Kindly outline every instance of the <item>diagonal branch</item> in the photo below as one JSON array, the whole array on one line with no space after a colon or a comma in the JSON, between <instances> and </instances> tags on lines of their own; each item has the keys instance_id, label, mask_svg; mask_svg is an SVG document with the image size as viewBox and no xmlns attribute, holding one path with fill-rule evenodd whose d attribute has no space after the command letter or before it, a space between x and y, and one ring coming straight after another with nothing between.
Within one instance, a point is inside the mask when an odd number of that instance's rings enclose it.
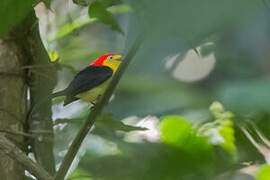
<instances>
[{"instance_id":1,"label":"diagonal branch","mask_svg":"<svg viewBox=\"0 0 270 180\"><path fill-rule=\"evenodd\" d=\"M73 141L56 175L55 180L63 180L65 177L83 141L85 137L86 136L93 125L95 121L98 116L102 111L104 107L108 102L121 77L125 71L131 61L135 55L142 41L142 37L140 35L136 40L126 56L118 71L112 80L112 81L104 94L101 99L96 105L95 107L88 116L82 128L77 135Z\"/></svg>"},{"instance_id":2,"label":"diagonal branch","mask_svg":"<svg viewBox=\"0 0 270 180\"><path fill-rule=\"evenodd\" d=\"M53 180L53 178L38 164L34 162L21 150L14 144L5 137L2 135L0 135L0 150L2 151L12 158L17 161L28 171L32 174L38 179L43 180Z\"/></svg>"}]
</instances>

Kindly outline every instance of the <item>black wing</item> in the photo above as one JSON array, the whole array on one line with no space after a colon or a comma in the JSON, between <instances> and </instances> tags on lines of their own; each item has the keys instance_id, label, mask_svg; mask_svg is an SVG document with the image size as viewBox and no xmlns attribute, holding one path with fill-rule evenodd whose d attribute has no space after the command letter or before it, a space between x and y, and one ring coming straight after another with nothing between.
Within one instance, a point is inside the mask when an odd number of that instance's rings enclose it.
<instances>
[{"instance_id":1,"label":"black wing","mask_svg":"<svg viewBox=\"0 0 270 180\"><path fill-rule=\"evenodd\" d=\"M89 66L87 67L78 73L69 85L65 91L66 91L66 95L72 97L76 96L76 95L87 91L101 84L111 77L113 73L113 71L111 68L104 66Z\"/></svg>"}]
</instances>

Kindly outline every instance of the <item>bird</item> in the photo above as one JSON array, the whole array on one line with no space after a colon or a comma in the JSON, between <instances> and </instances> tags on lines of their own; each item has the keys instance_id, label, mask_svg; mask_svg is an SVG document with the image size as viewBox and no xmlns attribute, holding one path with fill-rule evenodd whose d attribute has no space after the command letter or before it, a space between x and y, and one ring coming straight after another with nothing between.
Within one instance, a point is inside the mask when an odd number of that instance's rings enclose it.
<instances>
[{"instance_id":1,"label":"bird","mask_svg":"<svg viewBox=\"0 0 270 180\"><path fill-rule=\"evenodd\" d=\"M79 100L90 103L94 105L96 104L107 88L111 81L120 64L121 64L121 60L122 56L117 54L109 53L110 54L105 54L99 57L92 63L78 73L66 88L60 91L56 92L51 95L51 99L60 96L65 96L64 105L65 106L75 101Z\"/></svg>"}]
</instances>

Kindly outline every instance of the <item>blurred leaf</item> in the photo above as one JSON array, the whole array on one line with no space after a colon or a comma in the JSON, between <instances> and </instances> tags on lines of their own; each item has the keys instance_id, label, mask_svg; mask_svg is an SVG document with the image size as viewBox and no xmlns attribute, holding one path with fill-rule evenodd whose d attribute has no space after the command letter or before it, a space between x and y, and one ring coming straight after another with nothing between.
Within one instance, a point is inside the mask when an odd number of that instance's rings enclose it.
<instances>
[{"instance_id":1,"label":"blurred leaf","mask_svg":"<svg viewBox=\"0 0 270 180\"><path fill-rule=\"evenodd\" d=\"M115 155L99 157L94 157L90 155L83 156L80 167L92 173L94 179L111 180L123 179L128 180L136 180L140 179L145 180L162 180L166 179L171 180L175 179L188 180L200 180L211 179L214 167L212 165L212 156L200 156L192 157L188 152L184 152L176 148L164 144L142 143L133 143L131 144L127 144L121 145L126 147L127 151L128 152Z\"/></svg>"},{"instance_id":2,"label":"blurred leaf","mask_svg":"<svg viewBox=\"0 0 270 180\"><path fill-rule=\"evenodd\" d=\"M168 116L163 119L161 127L162 136L162 140L166 143L174 146L193 154L198 154L207 153L212 151L212 146L207 142L207 138L206 138L202 136L197 136L196 133L196 129L193 128L191 123L179 116Z\"/></svg>"},{"instance_id":3,"label":"blurred leaf","mask_svg":"<svg viewBox=\"0 0 270 180\"><path fill-rule=\"evenodd\" d=\"M89 4L89 2L85 0L72 0L74 4L76 4L80 6L88 6Z\"/></svg>"},{"instance_id":4,"label":"blurred leaf","mask_svg":"<svg viewBox=\"0 0 270 180\"><path fill-rule=\"evenodd\" d=\"M82 124L84 119L80 118L59 118L55 120L54 121L54 125L57 125L66 123L81 124Z\"/></svg>"},{"instance_id":5,"label":"blurred leaf","mask_svg":"<svg viewBox=\"0 0 270 180\"><path fill-rule=\"evenodd\" d=\"M95 126L96 128L106 132L109 133L110 133L117 130L126 132L142 130L147 130L147 128L138 127L124 124L123 122L115 120L113 120L112 115L108 113L102 113L98 118L95 124ZM54 123L54 125L66 123L73 123L77 124L77 123L81 124L87 117L88 111L89 110L82 112L83 116L76 118L68 118L56 119Z\"/></svg>"},{"instance_id":6,"label":"blurred leaf","mask_svg":"<svg viewBox=\"0 0 270 180\"><path fill-rule=\"evenodd\" d=\"M108 11L113 14L119 14L127 12L131 12L131 7L129 5L125 4L121 4L117 5L114 5L107 8L107 12Z\"/></svg>"},{"instance_id":7,"label":"blurred leaf","mask_svg":"<svg viewBox=\"0 0 270 180\"><path fill-rule=\"evenodd\" d=\"M219 145L225 149L227 151L233 155L237 154L236 153L235 139L234 135L233 122L231 119L233 118L233 114L230 112L226 112L222 104L218 102L213 102L211 106L210 105L210 109L213 114L215 118L215 121L203 124L198 130L198 135L202 135L207 137L209 138L209 142L213 144L214 145Z\"/></svg>"},{"instance_id":8,"label":"blurred leaf","mask_svg":"<svg viewBox=\"0 0 270 180\"><path fill-rule=\"evenodd\" d=\"M270 178L270 166L269 165L265 165L260 168L258 173L256 177L257 179L258 180L269 180Z\"/></svg>"},{"instance_id":9,"label":"blurred leaf","mask_svg":"<svg viewBox=\"0 0 270 180\"><path fill-rule=\"evenodd\" d=\"M112 13L109 12L104 4L100 2L96 1L90 4L88 12L90 17L95 18L96 18L101 21L101 22L105 24L110 25L111 29L120 32L121 34L125 34L124 33L113 16Z\"/></svg>"},{"instance_id":10,"label":"blurred leaf","mask_svg":"<svg viewBox=\"0 0 270 180\"><path fill-rule=\"evenodd\" d=\"M248 80L223 82L218 89L219 90L218 94L224 104L232 109L238 113L246 116L249 115L253 115L255 116L262 113L269 113L270 100L269 100L270 78L269 76L266 76L262 78L256 78L250 79Z\"/></svg>"},{"instance_id":11,"label":"blurred leaf","mask_svg":"<svg viewBox=\"0 0 270 180\"><path fill-rule=\"evenodd\" d=\"M105 114L100 115L97 120L96 123L96 127L101 129L106 132L110 132L116 130L124 131L127 132L141 130L147 130L147 128L138 127L124 124L123 122L114 120L112 119L112 115L108 113L103 113Z\"/></svg>"},{"instance_id":12,"label":"blurred leaf","mask_svg":"<svg viewBox=\"0 0 270 180\"><path fill-rule=\"evenodd\" d=\"M31 0L22 0L24 1L18 0L1 0L0 3L0 37L2 37L6 34L17 24L33 9L32 6L33 1Z\"/></svg>"},{"instance_id":13,"label":"blurred leaf","mask_svg":"<svg viewBox=\"0 0 270 180\"><path fill-rule=\"evenodd\" d=\"M88 15L87 16L83 16L76 19L70 24L66 24L63 26L59 28L58 33L52 38L50 38L46 41L51 42L60 39L66 36L75 30L83 27L83 26L91 24L98 21L100 19L92 17L90 19ZM122 4L121 5L117 5L107 8L107 11L113 14L119 14L132 11L131 10L131 9L128 5Z\"/></svg>"},{"instance_id":14,"label":"blurred leaf","mask_svg":"<svg viewBox=\"0 0 270 180\"><path fill-rule=\"evenodd\" d=\"M90 180L92 179L89 173L89 172L86 171L80 168L76 168L69 176L66 180Z\"/></svg>"},{"instance_id":15,"label":"blurred leaf","mask_svg":"<svg viewBox=\"0 0 270 180\"><path fill-rule=\"evenodd\" d=\"M51 62L54 62L59 60L59 55L57 51L55 50L48 50L48 54Z\"/></svg>"},{"instance_id":16,"label":"blurred leaf","mask_svg":"<svg viewBox=\"0 0 270 180\"><path fill-rule=\"evenodd\" d=\"M139 71L145 66L144 61L139 68L137 66L137 72L133 73L127 74L123 77L119 85L119 89L116 95L115 101L110 102L107 108L114 112L114 116L121 119L134 114L138 116L146 116L150 114L157 116L161 116L171 114L177 114L187 109L204 107L208 105L210 100L207 95L207 92L200 92L193 88L187 88L184 84L166 77L160 70L158 75L146 75ZM152 71L159 68L148 67L148 73L154 74ZM124 112L121 107L126 107Z\"/></svg>"},{"instance_id":17,"label":"blurred leaf","mask_svg":"<svg viewBox=\"0 0 270 180\"><path fill-rule=\"evenodd\" d=\"M163 119L162 125L161 128L162 136L162 140L167 143L170 144L178 146L184 146L186 143L186 141L189 137L192 130L192 124L185 120L184 118L176 116L171 116Z\"/></svg>"}]
</instances>

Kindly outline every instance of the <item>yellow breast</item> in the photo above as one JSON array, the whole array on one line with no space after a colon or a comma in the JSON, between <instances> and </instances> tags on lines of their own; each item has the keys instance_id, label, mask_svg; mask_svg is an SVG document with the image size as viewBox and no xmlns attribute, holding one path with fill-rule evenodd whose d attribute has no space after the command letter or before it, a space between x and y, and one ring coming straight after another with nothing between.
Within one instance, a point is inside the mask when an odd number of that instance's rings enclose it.
<instances>
[{"instance_id":1,"label":"yellow breast","mask_svg":"<svg viewBox=\"0 0 270 180\"><path fill-rule=\"evenodd\" d=\"M81 99L83 101L90 103L96 104L101 96L103 95L106 89L111 81L112 78L110 78L100 85L94 88L89 91L84 92L77 95L76 96L76 97Z\"/></svg>"}]
</instances>

